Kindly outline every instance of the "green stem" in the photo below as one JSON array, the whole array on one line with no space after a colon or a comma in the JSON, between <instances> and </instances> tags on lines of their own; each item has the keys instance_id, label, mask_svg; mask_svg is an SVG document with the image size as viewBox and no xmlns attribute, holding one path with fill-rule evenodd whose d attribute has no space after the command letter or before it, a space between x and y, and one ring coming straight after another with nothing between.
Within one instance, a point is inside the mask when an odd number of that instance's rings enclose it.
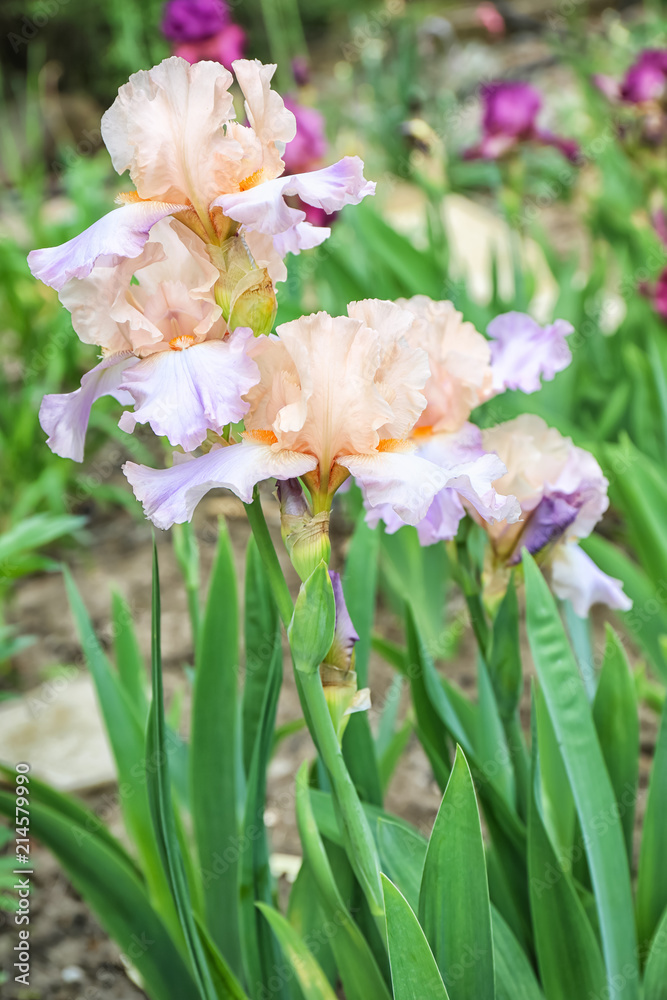
<instances>
[{"instance_id":1,"label":"green stem","mask_svg":"<svg viewBox=\"0 0 667 1000\"><path fill-rule=\"evenodd\" d=\"M244 505L259 552L264 564L283 625L287 629L292 619L294 609L292 599L265 520L257 487L255 487L252 503Z\"/></svg>"},{"instance_id":2,"label":"green stem","mask_svg":"<svg viewBox=\"0 0 667 1000\"><path fill-rule=\"evenodd\" d=\"M367 898L371 911L382 925L384 910L379 861L372 833L357 792L346 766L324 694L318 668L309 674L295 669L295 678L307 725L327 771L332 787L339 820L350 862ZM292 621L293 603L263 513L256 488L252 502L245 506L256 543L268 575L270 584L285 628Z\"/></svg>"},{"instance_id":3,"label":"green stem","mask_svg":"<svg viewBox=\"0 0 667 1000\"><path fill-rule=\"evenodd\" d=\"M384 909L379 860L372 832L354 784L347 768L328 708L319 672L300 673L302 691L308 710L311 732L331 782L340 825L348 857L374 916L383 920Z\"/></svg>"}]
</instances>

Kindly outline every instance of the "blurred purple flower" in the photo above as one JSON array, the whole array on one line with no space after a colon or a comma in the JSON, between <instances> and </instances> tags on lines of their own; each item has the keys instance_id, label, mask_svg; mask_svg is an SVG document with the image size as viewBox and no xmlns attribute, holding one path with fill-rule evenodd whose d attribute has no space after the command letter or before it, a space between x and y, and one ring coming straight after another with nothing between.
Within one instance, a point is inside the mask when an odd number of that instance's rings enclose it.
<instances>
[{"instance_id":1,"label":"blurred purple flower","mask_svg":"<svg viewBox=\"0 0 667 1000\"><path fill-rule=\"evenodd\" d=\"M465 159L498 159L525 140L555 147L569 159L575 162L579 154L579 148L576 142L559 137L550 132L539 128L537 118L542 106L542 96L532 85L519 81L493 82L483 87L481 93L484 109L482 124L482 138L477 145L465 151Z\"/></svg>"},{"instance_id":2,"label":"blurred purple flower","mask_svg":"<svg viewBox=\"0 0 667 1000\"><path fill-rule=\"evenodd\" d=\"M229 10L224 0L169 0L165 6L162 24L162 32L172 43L173 54L182 57L192 64L204 60L219 62L230 70L233 61L243 57L246 40L246 34L240 26L231 21Z\"/></svg>"},{"instance_id":3,"label":"blurred purple flower","mask_svg":"<svg viewBox=\"0 0 667 1000\"><path fill-rule=\"evenodd\" d=\"M631 103L642 103L648 101L661 99L665 93L665 86L667 79L667 50L645 50L627 72L620 91L622 100Z\"/></svg>"},{"instance_id":4,"label":"blurred purple flower","mask_svg":"<svg viewBox=\"0 0 667 1000\"><path fill-rule=\"evenodd\" d=\"M230 24L212 37L184 43L174 46L173 54L182 57L192 64L206 60L218 62L231 71L233 61L243 58L246 41L246 34L240 26L234 23Z\"/></svg>"},{"instance_id":5,"label":"blurred purple flower","mask_svg":"<svg viewBox=\"0 0 667 1000\"><path fill-rule=\"evenodd\" d=\"M518 389L526 393L532 393L541 389L541 379L549 381L569 365L572 355L565 339L574 331L572 325L561 318L543 327L527 314L512 311L493 318L486 329L490 340L494 391L499 392Z\"/></svg>"},{"instance_id":6,"label":"blurred purple flower","mask_svg":"<svg viewBox=\"0 0 667 1000\"><path fill-rule=\"evenodd\" d=\"M505 21L502 15L493 2L482 2L477 7L475 13L476 19L490 34L503 35L506 29Z\"/></svg>"},{"instance_id":7,"label":"blurred purple flower","mask_svg":"<svg viewBox=\"0 0 667 1000\"><path fill-rule=\"evenodd\" d=\"M657 50L647 49L642 52L626 72L624 79L620 83L611 77L600 74L593 76L593 81L600 91L610 100L614 102L622 101L633 104L640 104L663 99L667 91L667 50Z\"/></svg>"},{"instance_id":8,"label":"blurred purple flower","mask_svg":"<svg viewBox=\"0 0 667 1000\"><path fill-rule=\"evenodd\" d=\"M293 98L287 96L284 100L286 108L294 114L296 121L296 134L294 139L287 144L283 156L286 174L292 174L306 172L320 167L328 149L324 126L324 117L318 110L301 104ZM337 213L327 214L323 209L307 205L301 202L298 207L305 212L307 222L317 226L329 226Z\"/></svg>"},{"instance_id":9,"label":"blurred purple flower","mask_svg":"<svg viewBox=\"0 0 667 1000\"><path fill-rule=\"evenodd\" d=\"M284 99L286 108L294 114L296 121L296 134L294 139L286 145L283 157L287 174L291 174L304 172L319 167L328 147L324 132L324 119L322 114L314 108L302 105L289 96Z\"/></svg>"},{"instance_id":10,"label":"blurred purple flower","mask_svg":"<svg viewBox=\"0 0 667 1000\"><path fill-rule=\"evenodd\" d=\"M168 0L163 12L162 31L166 38L175 43L180 43L196 41L214 36L229 24L230 17L227 5L221 0Z\"/></svg>"},{"instance_id":11,"label":"blurred purple flower","mask_svg":"<svg viewBox=\"0 0 667 1000\"><path fill-rule=\"evenodd\" d=\"M304 86L310 81L310 71L308 59L305 56L299 55L292 60L292 71L295 83L300 87Z\"/></svg>"}]
</instances>

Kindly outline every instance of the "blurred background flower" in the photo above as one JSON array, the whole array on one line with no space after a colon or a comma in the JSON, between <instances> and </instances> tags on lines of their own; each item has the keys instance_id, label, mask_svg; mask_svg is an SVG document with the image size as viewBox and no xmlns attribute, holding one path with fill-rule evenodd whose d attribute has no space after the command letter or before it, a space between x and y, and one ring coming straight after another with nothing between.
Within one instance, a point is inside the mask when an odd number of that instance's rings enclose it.
<instances>
[{"instance_id":1,"label":"blurred background flower","mask_svg":"<svg viewBox=\"0 0 667 1000\"><path fill-rule=\"evenodd\" d=\"M230 70L234 60L243 57L246 45L246 35L244 30L232 20L227 4L222 0L168 0L164 10L161 29L166 38L172 43L172 53L194 63L203 60L217 61Z\"/></svg>"}]
</instances>

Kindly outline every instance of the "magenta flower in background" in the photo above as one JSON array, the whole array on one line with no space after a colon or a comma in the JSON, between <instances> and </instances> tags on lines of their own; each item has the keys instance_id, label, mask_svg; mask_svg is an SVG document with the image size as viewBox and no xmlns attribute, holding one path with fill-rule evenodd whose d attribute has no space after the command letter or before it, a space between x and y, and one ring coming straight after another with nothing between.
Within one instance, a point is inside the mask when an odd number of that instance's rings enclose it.
<instances>
[{"instance_id":1,"label":"magenta flower in background","mask_svg":"<svg viewBox=\"0 0 667 1000\"><path fill-rule=\"evenodd\" d=\"M286 146L283 156L286 172L290 174L303 172L320 167L328 147L325 135L324 117L317 109L302 105L289 96L284 98L285 107L293 113L296 121L296 135Z\"/></svg>"},{"instance_id":2,"label":"magenta flower in background","mask_svg":"<svg viewBox=\"0 0 667 1000\"><path fill-rule=\"evenodd\" d=\"M667 79L667 50L644 50L638 59L628 71L621 87L621 98L630 103L642 103L648 101L661 99L665 94L665 87Z\"/></svg>"},{"instance_id":3,"label":"magenta flower in background","mask_svg":"<svg viewBox=\"0 0 667 1000\"><path fill-rule=\"evenodd\" d=\"M292 71L295 83L299 87L305 86L309 83L310 77L309 63L307 57L298 54L292 61Z\"/></svg>"},{"instance_id":4,"label":"magenta flower in background","mask_svg":"<svg viewBox=\"0 0 667 1000\"><path fill-rule=\"evenodd\" d=\"M667 94L667 50L648 50L643 51L626 72L624 79L620 82L609 76L598 74L593 77L594 83L605 96L612 101L639 104L662 100Z\"/></svg>"},{"instance_id":5,"label":"magenta flower in background","mask_svg":"<svg viewBox=\"0 0 667 1000\"><path fill-rule=\"evenodd\" d=\"M235 60L243 58L246 44L246 34L240 26L231 22L229 25L210 38L189 42L174 46L173 54L184 58L191 64L206 60L220 63L230 70Z\"/></svg>"},{"instance_id":6,"label":"magenta flower in background","mask_svg":"<svg viewBox=\"0 0 667 1000\"><path fill-rule=\"evenodd\" d=\"M164 9L161 29L166 38L175 43L191 42L211 37L227 26L230 22L229 10L223 0L168 0Z\"/></svg>"},{"instance_id":7,"label":"magenta flower in background","mask_svg":"<svg viewBox=\"0 0 667 1000\"><path fill-rule=\"evenodd\" d=\"M482 124L482 137L479 143L465 152L465 159L498 159L516 147L520 142L531 141L555 147L569 159L575 162L580 151L576 142L562 138L538 126L537 118L542 106L542 97L538 90L528 83L517 81L491 83L483 87L481 93L484 109Z\"/></svg>"},{"instance_id":8,"label":"magenta flower in background","mask_svg":"<svg viewBox=\"0 0 667 1000\"><path fill-rule=\"evenodd\" d=\"M205 60L219 62L230 70L233 61L244 56L246 37L244 30L232 21L227 5L221 0L169 0L164 9L162 32L172 43L172 53L183 58L192 64Z\"/></svg>"},{"instance_id":9,"label":"magenta flower in background","mask_svg":"<svg viewBox=\"0 0 667 1000\"><path fill-rule=\"evenodd\" d=\"M328 149L328 145L325 135L325 124L323 114L316 109L302 104L290 97L285 97L285 105L294 115L296 122L296 134L294 139L286 145L283 157L287 174L292 174L311 171L321 166ZM329 226L333 220L335 213L330 215L319 208L300 203L299 207L305 212L307 222L320 226Z\"/></svg>"},{"instance_id":10,"label":"magenta flower in background","mask_svg":"<svg viewBox=\"0 0 667 1000\"><path fill-rule=\"evenodd\" d=\"M477 7L475 13L477 21L491 34L500 35L504 35L506 28L504 18L500 12L494 4L490 2L482 2Z\"/></svg>"}]
</instances>

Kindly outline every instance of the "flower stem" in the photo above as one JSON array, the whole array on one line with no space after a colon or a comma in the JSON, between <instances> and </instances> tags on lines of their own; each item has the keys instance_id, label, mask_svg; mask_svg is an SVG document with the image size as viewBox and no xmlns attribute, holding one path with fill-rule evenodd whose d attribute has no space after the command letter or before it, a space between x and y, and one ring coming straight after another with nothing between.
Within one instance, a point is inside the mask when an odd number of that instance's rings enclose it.
<instances>
[{"instance_id":1,"label":"flower stem","mask_svg":"<svg viewBox=\"0 0 667 1000\"><path fill-rule=\"evenodd\" d=\"M367 899L371 911L376 918L383 919L384 909L379 860L373 836L365 813L354 784L347 768L328 708L319 671L300 675L301 686L310 719L309 725L332 786L334 802L348 858Z\"/></svg>"},{"instance_id":2,"label":"flower stem","mask_svg":"<svg viewBox=\"0 0 667 1000\"><path fill-rule=\"evenodd\" d=\"M257 487L255 487L252 502L245 505L248 518L260 555L264 564L283 625L287 628L292 618L293 612L293 602L265 520Z\"/></svg>"},{"instance_id":3,"label":"flower stem","mask_svg":"<svg viewBox=\"0 0 667 1000\"><path fill-rule=\"evenodd\" d=\"M309 674L295 669L294 673L305 718L311 735L327 771L333 790L333 797L349 860L367 898L372 913L383 923L384 907L377 852L370 827L357 792L344 760L323 690L319 668ZM251 503L245 505L255 540L269 578L270 585L282 620L286 628L291 622L294 609L292 600L264 517L257 488Z\"/></svg>"}]
</instances>

